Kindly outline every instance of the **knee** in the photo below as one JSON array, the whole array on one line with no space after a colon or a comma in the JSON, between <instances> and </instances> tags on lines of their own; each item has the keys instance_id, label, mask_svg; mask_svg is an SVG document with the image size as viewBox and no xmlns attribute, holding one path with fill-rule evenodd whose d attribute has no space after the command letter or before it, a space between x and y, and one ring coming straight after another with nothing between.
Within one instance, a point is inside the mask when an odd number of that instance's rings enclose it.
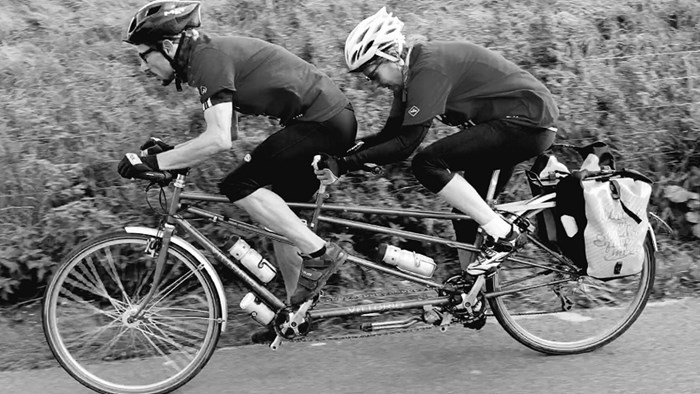
<instances>
[{"instance_id":1,"label":"knee","mask_svg":"<svg viewBox=\"0 0 700 394\"><path fill-rule=\"evenodd\" d=\"M260 188L260 185L256 182L250 179L245 180L241 180L229 175L218 184L219 192L224 195L233 203L240 205L239 202L246 199L254 199L253 193Z\"/></svg>"},{"instance_id":2,"label":"knee","mask_svg":"<svg viewBox=\"0 0 700 394\"><path fill-rule=\"evenodd\" d=\"M446 184L451 180L453 174L449 170L444 160L431 154L429 150L426 149L415 155L412 161L412 170L417 180L424 186L432 192L436 193L443 189Z\"/></svg>"}]
</instances>

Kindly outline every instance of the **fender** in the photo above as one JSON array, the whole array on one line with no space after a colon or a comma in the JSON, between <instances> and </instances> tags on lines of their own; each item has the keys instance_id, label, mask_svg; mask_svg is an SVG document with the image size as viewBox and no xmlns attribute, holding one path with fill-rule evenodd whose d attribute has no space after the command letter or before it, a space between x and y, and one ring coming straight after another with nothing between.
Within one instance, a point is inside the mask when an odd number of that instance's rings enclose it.
<instances>
[{"instance_id":1,"label":"fender","mask_svg":"<svg viewBox=\"0 0 700 394\"><path fill-rule=\"evenodd\" d=\"M648 231L649 235L650 235L653 247L655 253L658 252L658 249L656 237L652 227L650 223L648 223L649 230Z\"/></svg>"},{"instance_id":2,"label":"fender","mask_svg":"<svg viewBox=\"0 0 700 394\"><path fill-rule=\"evenodd\" d=\"M184 249L192 255L203 267L214 283L220 301L222 318L221 329L222 333L225 330L227 321L227 301L223 285L220 278L211 264L202 253L189 242L177 236L173 235L170 242ZM124 229L127 233L136 234L140 234L154 237L157 236L158 230L153 228L141 227L124 227Z\"/></svg>"}]
</instances>

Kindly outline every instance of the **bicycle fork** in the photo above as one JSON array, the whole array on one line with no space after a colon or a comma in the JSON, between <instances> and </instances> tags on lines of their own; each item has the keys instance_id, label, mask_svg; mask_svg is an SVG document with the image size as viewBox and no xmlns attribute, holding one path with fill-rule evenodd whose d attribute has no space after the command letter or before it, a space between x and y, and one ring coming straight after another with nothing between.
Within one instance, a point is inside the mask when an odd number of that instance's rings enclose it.
<instances>
[{"instance_id":1,"label":"bicycle fork","mask_svg":"<svg viewBox=\"0 0 700 394\"><path fill-rule=\"evenodd\" d=\"M147 247L147 251L154 254L157 252L157 257L152 286L147 295L140 301L136 313L129 318L132 320L136 320L141 317L146 305L151 301L159 285L167 256L167 251L169 247L171 238L175 228L172 224L166 223L163 227L162 233L152 240ZM154 241L157 244L153 245ZM159 242L160 247L157 246Z\"/></svg>"},{"instance_id":2,"label":"bicycle fork","mask_svg":"<svg viewBox=\"0 0 700 394\"><path fill-rule=\"evenodd\" d=\"M179 202L179 197L184 187L184 181L185 177L182 175L178 175L174 183L174 191L171 203L168 209L168 214L158 235L154 239L157 245L148 244L147 249L148 253L157 253L157 257L152 286L148 293L139 303L138 309L129 319L134 321L140 318L144 312L145 308L154 296L160 283L161 278L167 257L171 239L175 230L175 226L171 223L173 215L177 213ZM158 241L160 241L160 247L157 246Z\"/></svg>"}]
</instances>

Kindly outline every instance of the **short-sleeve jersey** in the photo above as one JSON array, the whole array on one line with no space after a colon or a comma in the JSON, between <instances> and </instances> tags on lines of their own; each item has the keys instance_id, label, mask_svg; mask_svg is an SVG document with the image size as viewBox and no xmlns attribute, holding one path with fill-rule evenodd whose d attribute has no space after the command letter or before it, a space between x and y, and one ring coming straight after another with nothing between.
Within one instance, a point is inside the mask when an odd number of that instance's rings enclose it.
<instances>
[{"instance_id":1,"label":"short-sleeve jersey","mask_svg":"<svg viewBox=\"0 0 700 394\"><path fill-rule=\"evenodd\" d=\"M347 98L333 82L313 65L296 56L284 48L259 39L239 36L215 37L202 34L192 44L187 65L187 83L199 90L201 103L205 103L213 95L224 90L233 91L234 107L239 113L251 115L261 115L279 119L283 125L293 119L321 122L329 119L341 111L349 102Z\"/></svg>"},{"instance_id":2,"label":"short-sleeve jersey","mask_svg":"<svg viewBox=\"0 0 700 394\"><path fill-rule=\"evenodd\" d=\"M498 119L511 121L533 127L552 127L558 116L558 110L548 89L532 75L492 50L464 41L433 41L415 45L411 51L404 92L395 94L390 116L403 116L403 126L422 124L437 116L444 122L451 125L460 125L470 121L476 124Z\"/></svg>"}]
</instances>

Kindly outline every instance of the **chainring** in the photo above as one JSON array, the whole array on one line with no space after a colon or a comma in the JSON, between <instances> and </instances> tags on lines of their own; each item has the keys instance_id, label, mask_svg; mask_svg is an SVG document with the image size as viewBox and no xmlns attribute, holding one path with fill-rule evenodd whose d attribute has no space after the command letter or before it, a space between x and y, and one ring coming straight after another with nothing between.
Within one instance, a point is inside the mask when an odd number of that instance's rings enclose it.
<instances>
[{"instance_id":1,"label":"chainring","mask_svg":"<svg viewBox=\"0 0 700 394\"><path fill-rule=\"evenodd\" d=\"M277 311L273 320L273 326L275 331L279 336L288 340L306 336L309 332L311 328L311 315L307 312L302 323L298 324L291 322L291 316L294 314L288 306Z\"/></svg>"},{"instance_id":2,"label":"chainring","mask_svg":"<svg viewBox=\"0 0 700 394\"><path fill-rule=\"evenodd\" d=\"M457 290L453 291L438 290L438 293L442 296L449 296L452 302L443 308L448 312L467 328L476 329L480 329L485 325L486 319L485 311L486 309L486 304L483 292L478 292L475 305L469 306L465 306L462 301L464 296L469 293L474 283L474 278L470 275L454 275L443 282L448 285Z\"/></svg>"}]
</instances>

